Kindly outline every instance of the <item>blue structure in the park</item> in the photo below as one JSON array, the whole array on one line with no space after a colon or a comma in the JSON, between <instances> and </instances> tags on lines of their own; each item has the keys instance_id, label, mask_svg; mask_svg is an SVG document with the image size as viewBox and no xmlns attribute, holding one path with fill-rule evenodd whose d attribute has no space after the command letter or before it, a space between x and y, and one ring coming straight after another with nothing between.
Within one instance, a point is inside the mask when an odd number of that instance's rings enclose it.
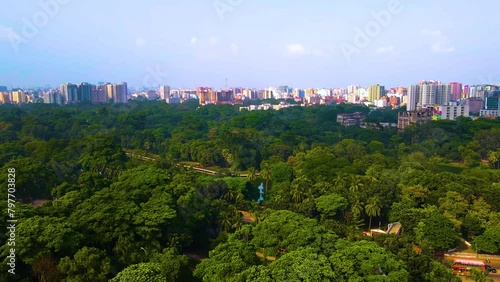
<instances>
[{"instance_id":1,"label":"blue structure in the park","mask_svg":"<svg viewBox=\"0 0 500 282\"><path fill-rule=\"evenodd\" d=\"M262 182L261 184L258 188L260 192L260 196L257 202L260 203L263 201L264 201L264 196L263 198L264 192L264 187Z\"/></svg>"}]
</instances>

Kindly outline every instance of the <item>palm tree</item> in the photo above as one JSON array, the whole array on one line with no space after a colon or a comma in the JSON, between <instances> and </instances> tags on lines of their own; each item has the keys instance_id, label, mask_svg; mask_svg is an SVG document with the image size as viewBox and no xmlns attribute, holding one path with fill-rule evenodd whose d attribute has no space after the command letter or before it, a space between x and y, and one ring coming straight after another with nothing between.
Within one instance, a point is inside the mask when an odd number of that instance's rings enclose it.
<instances>
[{"instance_id":1,"label":"palm tree","mask_svg":"<svg viewBox=\"0 0 500 282\"><path fill-rule=\"evenodd\" d=\"M235 192L230 189L229 189L227 193L224 195L224 199L228 202L230 202L236 199L237 195Z\"/></svg>"},{"instance_id":2,"label":"palm tree","mask_svg":"<svg viewBox=\"0 0 500 282\"><path fill-rule=\"evenodd\" d=\"M351 193L355 193L359 192L359 191L364 185L360 177L358 176L352 176L351 179L351 184L349 188L349 190Z\"/></svg>"},{"instance_id":3,"label":"palm tree","mask_svg":"<svg viewBox=\"0 0 500 282\"><path fill-rule=\"evenodd\" d=\"M373 197L371 198L370 198L368 203L365 207L366 214L370 217L369 225L369 229L371 229L372 219L372 217L376 216L380 216L381 212L382 205L379 198L377 197Z\"/></svg>"},{"instance_id":4,"label":"palm tree","mask_svg":"<svg viewBox=\"0 0 500 282\"><path fill-rule=\"evenodd\" d=\"M492 164L495 170L496 168L497 170L498 163L499 161L500 151L490 151L488 154L488 159L491 165Z\"/></svg>"},{"instance_id":5,"label":"palm tree","mask_svg":"<svg viewBox=\"0 0 500 282\"><path fill-rule=\"evenodd\" d=\"M242 193L238 193L235 198L235 204L237 208L242 208L245 199L243 194Z\"/></svg>"},{"instance_id":6,"label":"palm tree","mask_svg":"<svg viewBox=\"0 0 500 282\"><path fill-rule=\"evenodd\" d=\"M354 219L357 219L362 216L361 215L363 212L363 204L357 200L351 207L351 209L352 215Z\"/></svg>"},{"instance_id":7,"label":"palm tree","mask_svg":"<svg viewBox=\"0 0 500 282\"><path fill-rule=\"evenodd\" d=\"M268 184L269 179L270 181L271 176L268 163L264 163L262 166L261 172L260 175L266 182L264 189L266 193L267 192Z\"/></svg>"},{"instance_id":8,"label":"palm tree","mask_svg":"<svg viewBox=\"0 0 500 282\"><path fill-rule=\"evenodd\" d=\"M338 174L335 181L334 185L338 188L341 188L338 190L343 190L345 187L345 175L341 174Z\"/></svg>"},{"instance_id":9,"label":"palm tree","mask_svg":"<svg viewBox=\"0 0 500 282\"><path fill-rule=\"evenodd\" d=\"M294 185L292 188L291 193L292 199L296 204L300 203L304 201L304 196L305 196L303 191L302 190L298 185Z\"/></svg>"},{"instance_id":10,"label":"palm tree","mask_svg":"<svg viewBox=\"0 0 500 282\"><path fill-rule=\"evenodd\" d=\"M248 169L248 173L247 177L248 181L252 182L256 180L257 176L256 175L257 172L255 168L253 167L252 167Z\"/></svg>"},{"instance_id":11,"label":"palm tree","mask_svg":"<svg viewBox=\"0 0 500 282\"><path fill-rule=\"evenodd\" d=\"M221 226L224 232L227 232L231 230L233 224L232 223L232 218L226 213L224 213L222 217Z\"/></svg>"}]
</instances>

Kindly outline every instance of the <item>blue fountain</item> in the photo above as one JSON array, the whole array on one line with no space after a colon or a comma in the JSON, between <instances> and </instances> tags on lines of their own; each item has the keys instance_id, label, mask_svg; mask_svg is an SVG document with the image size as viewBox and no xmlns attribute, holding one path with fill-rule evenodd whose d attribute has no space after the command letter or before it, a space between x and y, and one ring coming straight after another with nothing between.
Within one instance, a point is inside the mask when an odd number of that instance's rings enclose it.
<instances>
[{"instance_id":1,"label":"blue fountain","mask_svg":"<svg viewBox=\"0 0 500 282\"><path fill-rule=\"evenodd\" d=\"M260 196L257 202L258 203L260 203L264 201L264 187L262 182L258 188L260 192Z\"/></svg>"}]
</instances>

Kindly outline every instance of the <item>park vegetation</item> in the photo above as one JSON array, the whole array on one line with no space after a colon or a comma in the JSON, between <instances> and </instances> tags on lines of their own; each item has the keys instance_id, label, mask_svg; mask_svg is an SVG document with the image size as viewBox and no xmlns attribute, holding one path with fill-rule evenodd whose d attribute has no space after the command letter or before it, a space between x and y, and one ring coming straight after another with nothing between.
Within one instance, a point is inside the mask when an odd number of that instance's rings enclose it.
<instances>
[{"instance_id":1,"label":"park vegetation","mask_svg":"<svg viewBox=\"0 0 500 282\"><path fill-rule=\"evenodd\" d=\"M7 259L1 264L0 281L361 281L458 281L440 259L443 252L457 247L462 239L472 242L473 249L490 254L500 254L500 120L459 118L455 121L434 121L418 126L411 126L402 132L377 126L380 122L395 122L397 111L370 112L368 108L348 104L308 107L293 107L277 111L242 111L231 105L214 105L199 107L195 102L173 105L157 102L133 101L127 104L58 106L38 104L0 105L0 136L1 198L7 199L7 169L16 169L16 275L8 274ZM372 128L344 127L336 122L337 113L366 112ZM400 235L363 236L363 230L386 227L391 222L399 222L404 226ZM1 255L5 259L10 249L7 233L0 235ZM192 169L190 164L214 170L215 174L205 174ZM0 215L7 221L7 201L1 200ZM258 204L260 184L264 187L264 201ZM43 205L32 205L44 199Z\"/></svg>"}]
</instances>

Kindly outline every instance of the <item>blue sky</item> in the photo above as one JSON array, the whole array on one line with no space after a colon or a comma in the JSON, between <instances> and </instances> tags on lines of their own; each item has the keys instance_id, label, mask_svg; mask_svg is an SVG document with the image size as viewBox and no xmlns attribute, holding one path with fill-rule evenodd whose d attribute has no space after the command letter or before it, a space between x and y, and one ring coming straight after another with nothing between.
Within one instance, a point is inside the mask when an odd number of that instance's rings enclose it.
<instances>
[{"instance_id":1,"label":"blue sky","mask_svg":"<svg viewBox=\"0 0 500 282\"><path fill-rule=\"evenodd\" d=\"M0 6L0 85L26 87L50 85L54 87L65 82L118 82L125 81L134 86L167 84L176 87L190 88L200 86L224 87L226 77L230 87L261 87L286 85L297 87L346 87L350 84L367 85L378 83L388 86L407 85L426 79L463 82L467 84L500 83L500 55L498 51L500 18L491 12L500 10L500 1L474 1L386 0L382 1L322 0L314 1L292 0L144 0L140 1L92 0L47 0L31 1L3 0ZM52 9L45 9L41 3L52 3ZM356 41L362 33L366 40Z\"/></svg>"}]
</instances>

